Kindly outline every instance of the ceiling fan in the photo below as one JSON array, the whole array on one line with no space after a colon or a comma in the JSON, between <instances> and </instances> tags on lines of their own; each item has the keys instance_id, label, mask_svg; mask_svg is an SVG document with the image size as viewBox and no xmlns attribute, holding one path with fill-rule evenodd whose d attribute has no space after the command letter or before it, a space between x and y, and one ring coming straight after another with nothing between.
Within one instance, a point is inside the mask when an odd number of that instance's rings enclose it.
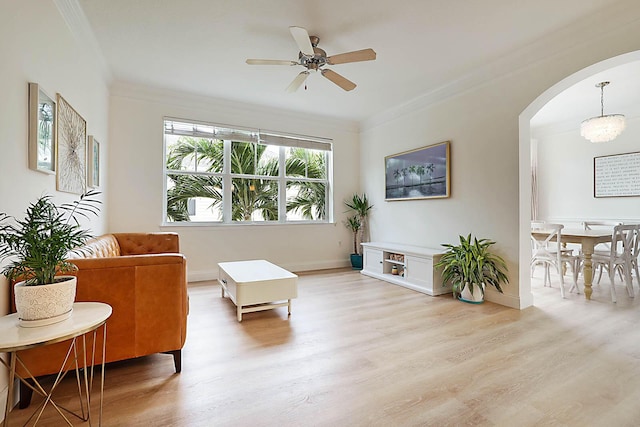
<instances>
[{"instance_id":1,"label":"ceiling fan","mask_svg":"<svg viewBox=\"0 0 640 427\"><path fill-rule=\"evenodd\" d=\"M376 60L376 52L372 49L366 49L328 56L324 50L317 47L320 38L316 36L310 36L305 28L294 26L288 27L300 50L297 61L289 60L253 59L247 59L246 63L250 65L290 65L288 66L301 65L307 69L299 73L287 88L287 92L294 92L305 82L311 71L320 71L323 76L346 91L353 90L357 85L331 69L323 68L326 65L331 65L372 60Z\"/></svg>"}]
</instances>

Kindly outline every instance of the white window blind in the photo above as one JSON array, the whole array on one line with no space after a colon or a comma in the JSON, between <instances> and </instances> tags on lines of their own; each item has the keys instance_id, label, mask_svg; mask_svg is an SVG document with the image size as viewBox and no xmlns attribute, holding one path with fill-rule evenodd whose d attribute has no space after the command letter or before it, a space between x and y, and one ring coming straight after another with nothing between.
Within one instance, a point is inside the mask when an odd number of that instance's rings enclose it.
<instances>
[{"instance_id":1,"label":"white window blind","mask_svg":"<svg viewBox=\"0 0 640 427\"><path fill-rule=\"evenodd\" d=\"M165 120L165 134L170 135L194 137L195 138L208 138L241 142L257 142L270 145L311 149L315 150L332 151L332 144L330 139L305 136L301 135L287 134L257 129L241 128L236 127L232 128L221 125L216 125L188 122L184 122L177 120Z\"/></svg>"}]
</instances>

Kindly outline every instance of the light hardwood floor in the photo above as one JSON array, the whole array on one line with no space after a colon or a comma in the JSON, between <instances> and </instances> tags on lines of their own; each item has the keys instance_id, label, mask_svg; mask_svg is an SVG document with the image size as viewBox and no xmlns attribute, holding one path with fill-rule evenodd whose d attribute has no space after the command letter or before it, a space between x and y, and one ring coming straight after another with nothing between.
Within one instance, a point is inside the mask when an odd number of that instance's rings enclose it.
<instances>
[{"instance_id":1,"label":"light hardwood floor","mask_svg":"<svg viewBox=\"0 0 640 427\"><path fill-rule=\"evenodd\" d=\"M300 275L298 298L293 301L293 315L288 319L285 308L245 315L242 324L237 322L233 303L220 297L220 287L212 281L190 285L190 309L187 341L183 351L183 373L174 375L171 355L158 355L112 364L107 367L103 426L413 426L472 425L527 426L550 425L583 426L640 426L640 296L631 301L620 284L618 305L610 303L608 285L595 286L592 302L574 293L562 300L557 287L545 288L534 279L535 307L520 311L489 303L476 306L455 301L449 296L431 297L344 269ZM60 390L63 402L73 393L73 381L67 381ZM60 425L60 419L49 409L42 425ZM25 410L14 409L12 426L25 419Z\"/></svg>"}]
</instances>

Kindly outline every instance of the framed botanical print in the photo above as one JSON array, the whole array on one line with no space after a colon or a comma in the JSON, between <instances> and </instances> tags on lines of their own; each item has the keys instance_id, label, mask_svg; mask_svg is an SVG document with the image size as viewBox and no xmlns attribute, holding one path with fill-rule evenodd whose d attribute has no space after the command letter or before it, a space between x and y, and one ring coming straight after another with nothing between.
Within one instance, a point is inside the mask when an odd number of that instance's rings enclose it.
<instances>
[{"instance_id":1,"label":"framed botanical print","mask_svg":"<svg viewBox=\"0 0 640 427\"><path fill-rule=\"evenodd\" d=\"M88 137L87 151L88 149L88 169L87 182L88 186L94 188L99 187L100 183L100 144L91 134Z\"/></svg>"},{"instance_id":2,"label":"framed botanical print","mask_svg":"<svg viewBox=\"0 0 640 427\"><path fill-rule=\"evenodd\" d=\"M81 194L85 192L86 188L86 122L74 108L58 93L57 101L57 190L70 193Z\"/></svg>"},{"instance_id":3,"label":"framed botanical print","mask_svg":"<svg viewBox=\"0 0 640 427\"><path fill-rule=\"evenodd\" d=\"M28 148L29 154L29 167L34 170L45 173L51 174L55 174L56 124L56 102L40 89L38 83L29 83L29 144Z\"/></svg>"}]
</instances>

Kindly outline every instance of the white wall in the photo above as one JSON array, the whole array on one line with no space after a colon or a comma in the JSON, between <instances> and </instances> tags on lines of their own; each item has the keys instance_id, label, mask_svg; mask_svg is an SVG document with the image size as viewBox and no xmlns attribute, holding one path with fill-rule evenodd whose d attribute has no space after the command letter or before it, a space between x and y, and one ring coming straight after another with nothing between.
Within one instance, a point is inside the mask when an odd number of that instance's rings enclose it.
<instances>
[{"instance_id":1,"label":"white wall","mask_svg":"<svg viewBox=\"0 0 640 427\"><path fill-rule=\"evenodd\" d=\"M510 254L517 252L517 237L512 233L517 227L517 178L517 114L524 104L515 94L503 99L493 99L492 105L487 103L487 99L493 97L491 86L416 111L363 131L362 138L362 181L375 206L371 221L372 240L402 243L437 248L443 243L456 242L459 235L473 234L482 238L490 238L499 242L495 250L508 261L511 272L517 271L516 258ZM451 140L451 198L438 199L384 202L384 156L440 142ZM515 300L514 289L517 283L506 288L505 293ZM517 306L517 301L501 301L512 306Z\"/></svg>"},{"instance_id":2,"label":"white wall","mask_svg":"<svg viewBox=\"0 0 640 427\"><path fill-rule=\"evenodd\" d=\"M21 217L29 203L45 193L52 195L57 203L75 200L75 195L56 192L55 177L28 169L28 82L37 82L53 99L58 91L87 121L87 131L107 146L108 92L102 73L95 65L95 61L74 38L53 1L1 1L0 6L0 91L0 146L1 150L0 167L2 174L0 181L0 212ZM0 276L0 315L8 313L8 285L5 278ZM4 404L6 397L6 382L5 369L0 369L0 417L4 416ZM106 206L103 206L101 218L93 220L89 226L95 234L102 234L105 229ZM103 178L106 178L107 157L103 156L102 162Z\"/></svg>"},{"instance_id":3,"label":"white wall","mask_svg":"<svg viewBox=\"0 0 640 427\"><path fill-rule=\"evenodd\" d=\"M250 259L266 259L295 271L309 270L347 266L349 262L351 235L342 222L345 218L343 202L359 189L358 131L354 123L318 118L312 116L221 101L197 96L139 87L118 86L113 88L110 109L110 156L114 161L114 172L110 176L110 208L109 229L115 232L127 232L174 231L180 234L181 251L187 256L189 281L217 278L217 262ZM278 225L184 226L162 227L163 120L165 116L247 127L259 128L333 139L335 224L311 225Z\"/></svg>"},{"instance_id":4,"label":"white wall","mask_svg":"<svg viewBox=\"0 0 640 427\"><path fill-rule=\"evenodd\" d=\"M581 22L556 34L551 34L519 56L513 56L482 70L483 75L469 76L440 91L420 97L414 102L398 108L395 114L390 113L368 121L361 135L361 181L376 207L372 215L372 240L405 243L437 248L442 243L452 243L458 241L458 235L471 233L498 241L495 251L508 261L510 282L503 295L488 291L486 299L514 307L528 307L532 302L526 265L528 241L529 205L528 175L522 176L523 166L529 172L529 130L527 121L525 145L519 144L519 116L539 95L559 81L585 67L616 55L640 49L640 27L637 23L640 13L637 3L620 2L621 7L610 11L605 23L597 27ZM451 139L451 168L452 198L444 199L394 202L384 202L384 156L440 142ZM543 55L536 59L529 58L526 53ZM486 82L474 85L467 82L482 79ZM528 121L536 113L528 111ZM521 263L526 267L520 272Z\"/></svg>"},{"instance_id":5,"label":"white wall","mask_svg":"<svg viewBox=\"0 0 640 427\"><path fill-rule=\"evenodd\" d=\"M594 144L584 139L580 134L578 125L572 132L555 133L544 135L538 135L539 218L563 222L578 219L640 221L640 197L593 198L593 165L594 157L640 151L640 118L627 117L627 129L613 142Z\"/></svg>"}]
</instances>

